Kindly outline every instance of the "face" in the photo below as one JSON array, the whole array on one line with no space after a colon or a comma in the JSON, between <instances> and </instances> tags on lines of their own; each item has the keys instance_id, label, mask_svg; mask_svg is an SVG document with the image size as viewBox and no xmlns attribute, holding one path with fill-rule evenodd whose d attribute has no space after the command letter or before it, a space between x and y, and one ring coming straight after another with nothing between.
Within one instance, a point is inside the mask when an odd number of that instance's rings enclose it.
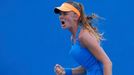
<instances>
[{"instance_id":1,"label":"face","mask_svg":"<svg viewBox=\"0 0 134 75\"><path fill-rule=\"evenodd\" d=\"M73 26L77 21L77 19L78 21L77 16L74 12L70 11L68 12L60 12L60 14L59 18L61 23L61 27L64 29L68 29L72 27L73 27Z\"/></svg>"}]
</instances>

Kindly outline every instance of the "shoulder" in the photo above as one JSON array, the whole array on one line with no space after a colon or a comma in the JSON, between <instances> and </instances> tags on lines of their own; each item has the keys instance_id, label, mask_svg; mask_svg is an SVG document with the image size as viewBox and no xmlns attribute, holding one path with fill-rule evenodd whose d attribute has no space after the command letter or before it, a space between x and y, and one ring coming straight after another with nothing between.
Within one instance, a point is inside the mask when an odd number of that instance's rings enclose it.
<instances>
[{"instance_id":1,"label":"shoulder","mask_svg":"<svg viewBox=\"0 0 134 75\"><path fill-rule=\"evenodd\" d=\"M90 32L86 29L82 29L80 32L79 36L79 40L92 40L97 41L96 37L93 35L94 34Z\"/></svg>"},{"instance_id":2,"label":"shoulder","mask_svg":"<svg viewBox=\"0 0 134 75\"><path fill-rule=\"evenodd\" d=\"M79 35L79 40L80 42L84 47L93 45L94 44L99 44L95 36L90 32L86 29L82 29Z\"/></svg>"}]
</instances>

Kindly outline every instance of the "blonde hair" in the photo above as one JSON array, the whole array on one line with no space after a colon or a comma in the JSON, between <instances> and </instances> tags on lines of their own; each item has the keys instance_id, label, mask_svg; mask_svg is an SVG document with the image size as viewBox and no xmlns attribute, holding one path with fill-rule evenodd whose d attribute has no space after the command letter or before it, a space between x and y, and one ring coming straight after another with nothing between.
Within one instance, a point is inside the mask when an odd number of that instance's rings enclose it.
<instances>
[{"instance_id":1,"label":"blonde hair","mask_svg":"<svg viewBox=\"0 0 134 75\"><path fill-rule=\"evenodd\" d=\"M97 28L92 26L92 23L88 23L90 22L88 21L96 17L95 16L95 15L90 16L86 16L84 13L84 6L83 8L82 4L78 3L80 7L80 17L79 22L83 24L81 25L90 32L96 37L97 41L99 41L103 40L103 38L102 34L99 33L97 29Z\"/></svg>"}]
</instances>

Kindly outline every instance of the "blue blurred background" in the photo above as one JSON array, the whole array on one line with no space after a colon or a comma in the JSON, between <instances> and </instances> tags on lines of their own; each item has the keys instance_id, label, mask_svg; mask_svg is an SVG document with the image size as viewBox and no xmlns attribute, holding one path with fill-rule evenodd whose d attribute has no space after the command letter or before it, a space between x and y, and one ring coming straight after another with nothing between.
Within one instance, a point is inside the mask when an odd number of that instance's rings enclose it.
<instances>
[{"instance_id":1,"label":"blue blurred background","mask_svg":"<svg viewBox=\"0 0 134 75\"><path fill-rule=\"evenodd\" d=\"M77 66L76 62L73 59L73 58L68 55L69 50L71 46L70 41L70 34L68 30L64 30L60 27L60 23L57 15L53 13L54 6L58 6L66 0L0 0L0 75L55 75L53 68L56 63L58 63L65 67L72 67ZM80 2L84 5L86 14L89 15L92 13L96 13L106 19L103 23L99 24L98 27L100 31L105 33L104 36L107 40L102 42L102 45L104 49L107 53L111 59L113 63L113 75L134 75L133 69L134 65L134 50L134 25L133 21L134 13L133 5L134 1L132 0L74 0Z\"/></svg>"}]
</instances>

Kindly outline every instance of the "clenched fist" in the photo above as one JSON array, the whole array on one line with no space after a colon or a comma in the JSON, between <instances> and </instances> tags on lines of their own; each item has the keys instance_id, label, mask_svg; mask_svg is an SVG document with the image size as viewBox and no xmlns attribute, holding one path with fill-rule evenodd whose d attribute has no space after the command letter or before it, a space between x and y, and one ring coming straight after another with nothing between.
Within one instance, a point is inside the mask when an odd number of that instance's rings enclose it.
<instances>
[{"instance_id":1,"label":"clenched fist","mask_svg":"<svg viewBox=\"0 0 134 75\"><path fill-rule=\"evenodd\" d=\"M56 75L65 75L65 71L63 67L61 65L57 64L56 64L54 68L54 70L56 73Z\"/></svg>"}]
</instances>

